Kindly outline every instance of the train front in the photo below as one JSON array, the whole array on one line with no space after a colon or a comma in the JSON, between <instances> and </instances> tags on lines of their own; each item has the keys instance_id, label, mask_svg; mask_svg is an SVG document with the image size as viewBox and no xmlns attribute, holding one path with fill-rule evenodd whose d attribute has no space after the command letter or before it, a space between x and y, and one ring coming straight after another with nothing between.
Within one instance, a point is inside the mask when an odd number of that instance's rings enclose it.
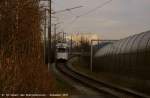
<instances>
[{"instance_id":1,"label":"train front","mask_svg":"<svg viewBox=\"0 0 150 98\"><path fill-rule=\"evenodd\" d=\"M56 58L57 62L66 62L68 59L68 45L65 43L58 43L57 46L56 54Z\"/></svg>"}]
</instances>

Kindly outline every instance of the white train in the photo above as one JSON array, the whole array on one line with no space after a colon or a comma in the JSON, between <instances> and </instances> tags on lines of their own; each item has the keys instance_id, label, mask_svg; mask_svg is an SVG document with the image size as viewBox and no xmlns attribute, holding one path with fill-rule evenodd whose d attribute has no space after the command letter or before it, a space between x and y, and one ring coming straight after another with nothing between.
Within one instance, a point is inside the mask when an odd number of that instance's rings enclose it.
<instances>
[{"instance_id":1,"label":"white train","mask_svg":"<svg viewBox=\"0 0 150 98\"><path fill-rule=\"evenodd\" d=\"M67 61L68 59L68 47L67 43L58 43L56 46L56 60L59 61Z\"/></svg>"}]
</instances>

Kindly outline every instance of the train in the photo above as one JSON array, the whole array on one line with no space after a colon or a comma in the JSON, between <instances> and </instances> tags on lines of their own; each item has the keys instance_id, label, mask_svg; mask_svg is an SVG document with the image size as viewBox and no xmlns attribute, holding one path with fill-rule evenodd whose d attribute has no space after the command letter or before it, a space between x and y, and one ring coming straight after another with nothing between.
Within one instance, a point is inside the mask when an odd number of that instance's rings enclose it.
<instances>
[{"instance_id":1,"label":"train","mask_svg":"<svg viewBox=\"0 0 150 98\"><path fill-rule=\"evenodd\" d=\"M150 79L149 74L150 76L150 31L147 31L142 33L133 35L117 41L104 46L105 47L100 48L94 55L93 60L93 66L95 70L99 71L112 72L121 75L131 77L135 77L141 79L148 80Z\"/></svg>"},{"instance_id":2,"label":"train","mask_svg":"<svg viewBox=\"0 0 150 98\"><path fill-rule=\"evenodd\" d=\"M68 48L68 44L66 43L57 43L56 48L56 61L59 62L66 62L68 59L68 50L69 52Z\"/></svg>"}]
</instances>

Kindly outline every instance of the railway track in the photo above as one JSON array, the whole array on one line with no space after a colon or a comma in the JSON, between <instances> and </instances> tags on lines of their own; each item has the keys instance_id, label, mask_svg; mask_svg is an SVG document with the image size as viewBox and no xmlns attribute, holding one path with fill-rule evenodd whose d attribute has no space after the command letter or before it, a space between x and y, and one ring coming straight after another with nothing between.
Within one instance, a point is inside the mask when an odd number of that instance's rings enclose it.
<instances>
[{"instance_id":1,"label":"railway track","mask_svg":"<svg viewBox=\"0 0 150 98\"><path fill-rule=\"evenodd\" d=\"M66 63L57 63L56 65L57 71L58 69L61 73L75 81L80 83L84 85L89 88L101 93L105 93L103 94L107 95L112 96L108 98L145 98L145 97L138 95L134 93L119 89L115 87L113 87L109 85L107 85L103 83L89 77L79 73L70 68Z\"/></svg>"}]
</instances>

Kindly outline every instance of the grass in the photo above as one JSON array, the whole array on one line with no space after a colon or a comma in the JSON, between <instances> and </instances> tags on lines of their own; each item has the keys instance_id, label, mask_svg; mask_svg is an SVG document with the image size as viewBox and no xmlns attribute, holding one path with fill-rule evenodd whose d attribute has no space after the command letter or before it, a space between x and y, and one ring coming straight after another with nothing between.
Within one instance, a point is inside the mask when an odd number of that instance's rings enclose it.
<instances>
[{"instance_id":1,"label":"grass","mask_svg":"<svg viewBox=\"0 0 150 98\"><path fill-rule=\"evenodd\" d=\"M105 81L109 83L123 87L132 89L136 91L142 92L148 94L150 94L150 86L149 81L142 80L138 79L131 78L119 75L114 73L102 72L98 71L100 72L91 72L90 69L90 67L89 69L86 65L85 67L86 63L86 62L83 61L82 58L76 57L74 58L71 60L70 59L70 63L72 63L72 65L75 69L88 75L89 76L94 77L96 79Z\"/></svg>"}]
</instances>

